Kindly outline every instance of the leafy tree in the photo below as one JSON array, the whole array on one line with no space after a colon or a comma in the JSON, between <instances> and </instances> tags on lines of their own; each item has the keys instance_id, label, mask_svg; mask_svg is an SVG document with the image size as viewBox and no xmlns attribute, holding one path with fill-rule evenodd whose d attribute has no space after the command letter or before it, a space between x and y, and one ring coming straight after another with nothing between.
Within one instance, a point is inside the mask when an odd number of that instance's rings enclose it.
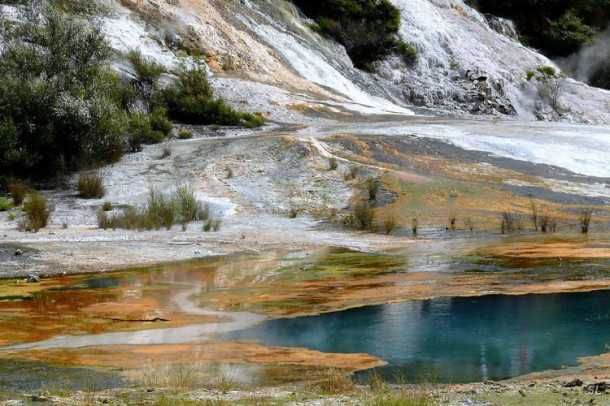
<instances>
[{"instance_id":1,"label":"leafy tree","mask_svg":"<svg viewBox=\"0 0 610 406\"><path fill-rule=\"evenodd\" d=\"M124 118L114 91L117 78L103 67L110 55L110 50L101 31L64 14L49 6L44 7L28 6L24 12L24 23L8 30L5 36L5 46L0 54L0 120L2 124L0 137L6 159L0 163L0 169L4 175L29 176L45 178L67 169L75 169L83 165L117 159L121 152L121 140Z\"/></svg>"}]
</instances>

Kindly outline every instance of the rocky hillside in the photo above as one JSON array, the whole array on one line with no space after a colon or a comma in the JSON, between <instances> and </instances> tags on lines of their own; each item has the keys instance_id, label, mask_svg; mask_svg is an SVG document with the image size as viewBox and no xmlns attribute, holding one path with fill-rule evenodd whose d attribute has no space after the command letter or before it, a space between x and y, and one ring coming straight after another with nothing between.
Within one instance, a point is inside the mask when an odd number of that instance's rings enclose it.
<instances>
[{"instance_id":1,"label":"rocky hillside","mask_svg":"<svg viewBox=\"0 0 610 406\"><path fill-rule=\"evenodd\" d=\"M400 38L418 51L415 62L405 63L399 56L376 62L374 73L368 73L354 68L343 47L311 30L311 22L290 2L281 0L97 0L100 6L86 16L102 25L118 55L116 68L129 72L121 57L134 48L168 68L177 66L191 55L203 55L221 93L234 104L252 111L265 111L272 120L286 121L301 120L293 112L323 100L327 106L341 107L348 103L351 110L409 114L411 110L422 108L458 115L489 115L527 119L566 120L575 122L610 123L610 92L591 87L568 78L554 109L541 98L536 81L527 81L526 72L539 66L556 67L552 61L519 43L510 21L485 16L459 0L392 0L393 4L401 10ZM15 7L4 5L5 14L14 14Z\"/></svg>"}]
</instances>

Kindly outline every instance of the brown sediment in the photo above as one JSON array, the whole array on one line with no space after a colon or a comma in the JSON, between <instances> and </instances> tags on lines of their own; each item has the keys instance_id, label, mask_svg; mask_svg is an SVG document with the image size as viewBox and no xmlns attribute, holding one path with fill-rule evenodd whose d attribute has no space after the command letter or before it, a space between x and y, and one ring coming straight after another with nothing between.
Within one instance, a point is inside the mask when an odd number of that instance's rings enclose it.
<instances>
[{"instance_id":1,"label":"brown sediment","mask_svg":"<svg viewBox=\"0 0 610 406\"><path fill-rule=\"evenodd\" d=\"M282 364L308 366L318 366L338 368L350 371L363 370L387 364L378 358L365 354L349 354L327 353L300 348L271 347L254 344L235 342L217 342L213 341L202 344L146 345L140 345L132 346L128 345L93 347L69 350L61 349L48 350L12 351L0 354L0 358L7 359L17 359L25 361L36 361L66 365L115 367L135 367L146 365L192 362L217 362L271 364Z\"/></svg>"},{"instance_id":2,"label":"brown sediment","mask_svg":"<svg viewBox=\"0 0 610 406\"><path fill-rule=\"evenodd\" d=\"M556 258L559 260L568 259L585 258L589 259L594 258L610 258L610 241L601 241L597 240L576 242L567 242L559 240L559 241L538 242L530 241L511 241L504 245L482 248L479 252L483 254L488 253L500 257L545 258Z\"/></svg>"}]
</instances>

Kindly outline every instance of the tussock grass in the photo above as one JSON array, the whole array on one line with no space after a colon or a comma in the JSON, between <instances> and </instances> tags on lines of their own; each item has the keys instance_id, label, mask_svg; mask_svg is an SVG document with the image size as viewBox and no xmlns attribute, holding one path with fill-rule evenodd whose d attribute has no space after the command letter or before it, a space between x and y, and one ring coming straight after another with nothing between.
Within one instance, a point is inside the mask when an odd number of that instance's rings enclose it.
<instances>
[{"instance_id":1,"label":"tussock grass","mask_svg":"<svg viewBox=\"0 0 610 406\"><path fill-rule=\"evenodd\" d=\"M162 149L161 155L160 155L159 159L164 159L171 156L172 155L172 151L170 146L164 146Z\"/></svg>"},{"instance_id":2,"label":"tussock grass","mask_svg":"<svg viewBox=\"0 0 610 406\"><path fill-rule=\"evenodd\" d=\"M338 163L336 158L334 157L330 157L328 163L328 169L329 171L333 171L337 169L338 167Z\"/></svg>"},{"instance_id":3,"label":"tussock grass","mask_svg":"<svg viewBox=\"0 0 610 406\"><path fill-rule=\"evenodd\" d=\"M41 228L46 227L50 216L50 210L46 198L36 192L29 193L29 195L23 206L23 210L26 214L27 220L25 224L25 230L28 231L28 230L36 232Z\"/></svg>"},{"instance_id":4,"label":"tussock grass","mask_svg":"<svg viewBox=\"0 0 610 406\"><path fill-rule=\"evenodd\" d=\"M417 235L419 223L417 216L414 214L410 221L410 223L413 235Z\"/></svg>"},{"instance_id":5,"label":"tussock grass","mask_svg":"<svg viewBox=\"0 0 610 406\"><path fill-rule=\"evenodd\" d=\"M149 388L162 388L179 393L204 389L211 390L228 391L241 388L241 383L231 371L227 372L220 372L199 364L178 363L176 364L144 369L142 370L132 371L130 378L139 383L142 387Z\"/></svg>"},{"instance_id":6,"label":"tussock grass","mask_svg":"<svg viewBox=\"0 0 610 406\"><path fill-rule=\"evenodd\" d=\"M593 213L593 209L587 208L583 208L580 213L579 220L580 230L582 234L587 234L589 231L591 220Z\"/></svg>"},{"instance_id":7,"label":"tussock grass","mask_svg":"<svg viewBox=\"0 0 610 406\"><path fill-rule=\"evenodd\" d=\"M320 377L315 384L315 388L326 394L337 394L353 392L356 387L350 376L344 371L337 369L329 369L323 371Z\"/></svg>"},{"instance_id":8,"label":"tussock grass","mask_svg":"<svg viewBox=\"0 0 610 406\"><path fill-rule=\"evenodd\" d=\"M81 174L79 175L77 187L79 192L79 196L86 199L99 199L103 197L105 193L102 176L98 172L93 174Z\"/></svg>"},{"instance_id":9,"label":"tussock grass","mask_svg":"<svg viewBox=\"0 0 610 406\"><path fill-rule=\"evenodd\" d=\"M11 196L13 200L13 204L16 206L20 206L23 202L28 193L29 189L25 183L21 181L15 181L10 183L10 188Z\"/></svg>"},{"instance_id":10,"label":"tussock grass","mask_svg":"<svg viewBox=\"0 0 610 406\"><path fill-rule=\"evenodd\" d=\"M374 395L370 400L366 402L366 405L373 406L434 406L436 402L434 395L424 389L413 391L403 389L399 391L385 392Z\"/></svg>"}]
</instances>

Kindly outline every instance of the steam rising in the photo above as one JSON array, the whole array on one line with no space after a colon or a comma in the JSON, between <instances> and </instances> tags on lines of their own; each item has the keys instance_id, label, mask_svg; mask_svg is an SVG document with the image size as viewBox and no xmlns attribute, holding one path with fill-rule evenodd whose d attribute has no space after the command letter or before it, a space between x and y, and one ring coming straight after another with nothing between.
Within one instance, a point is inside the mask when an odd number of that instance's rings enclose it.
<instances>
[{"instance_id":1,"label":"steam rising","mask_svg":"<svg viewBox=\"0 0 610 406\"><path fill-rule=\"evenodd\" d=\"M594 73L602 66L610 64L610 27L605 32L598 36L593 43L583 46L580 51L564 59L558 61L558 64L575 79L582 82L589 83Z\"/></svg>"}]
</instances>

